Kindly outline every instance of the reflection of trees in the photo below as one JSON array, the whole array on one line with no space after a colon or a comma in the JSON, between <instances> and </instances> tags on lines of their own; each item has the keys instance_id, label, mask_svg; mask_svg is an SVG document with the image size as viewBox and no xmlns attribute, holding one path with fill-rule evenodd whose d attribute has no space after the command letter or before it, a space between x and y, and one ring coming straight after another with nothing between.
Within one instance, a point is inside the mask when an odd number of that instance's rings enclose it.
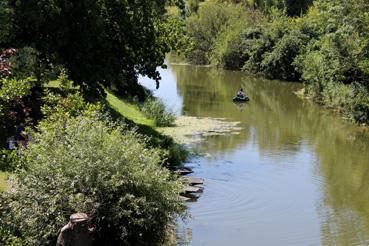
<instances>
[{"instance_id":1,"label":"reflection of trees","mask_svg":"<svg viewBox=\"0 0 369 246\"><path fill-rule=\"evenodd\" d=\"M321 212L324 218L324 223L322 227L323 241L324 245L337 245L362 244L369 239L369 162L368 139L362 136L348 135L346 129L343 129L341 125L332 123L327 127L325 132L316 138L317 150L320 160L320 168L325 183L324 190L325 192L324 205Z\"/></svg>"},{"instance_id":2,"label":"reflection of trees","mask_svg":"<svg viewBox=\"0 0 369 246\"><path fill-rule=\"evenodd\" d=\"M364 244L364 240L369 239L369 135L358 132L357 128L339 119L330 113L297 98L292 92L300 88L299 84L270 81L247 77L242 77L242 73L201 67L181 66L172 66L177 78L178 91L183 96L185 113L196 116L204 116L230 119L242 122L244 129L240 135L230 136L215 136L208 139L207 143L203 145L204 151L212 152L232 150L248 141L257 141L261 153L297 153L303 145L313 147L321 164L315 167L317 172L322 178L322 187L324 194L322 203L318 206L323 220L321 229L322 233L322 244L327 245L335 245ZM251 99L242 113L230 100L239 88L240 82Z\"/></svg>"},{"instance_id":3,"label":"reflection of trees","mask_svg":"<svg viewBox=\"0 0 369 246\"><path fill-rule=\"evenodd\" d=\"M246 108L242 113L231 100L234 95L239 88L240 84L236 82L240 81L239 73L208 68L189 66L173 66L172 68L177 78L178 91L183 98L183 109L184 113L193 116L220 118L225 118L232 121L244 121ZM239 135L225 136L218 136L208 137L206 143L200 146L200 151L205 152L210 152L215 153L219 151L226 151L232 150L236 147L247 142L249 133L248 128L244 128ZM242 122L242 127L245 127ZM223 83L226 81L230 83Z\"/></svg>"},{"instance_id":4,"label":"reflection of trees","mask_svg":"<svg viewBox=\"0 0 369 246\"><path fill-rule=\"evenodd\" d=\"M245 129L240 136L235 136L228 138L222 136L213 141L221 141L216 145L223 148L218 150L234 149L236 146L247 142L251 127L256 130L257 140L261 150L274 151L279 151L283 148L294 152L299 149L297 143L301 140L300 125L305 115L302 113L298 115L291 113L296 111L296 105L301 104L300 100L291 92L298 89L299 85L291 83L281 84L281 82L261 80L256 78L246 77L242 78L242 73L238 72L227 71L210 68L186 66L172 66L177 78L178 90L183 97L184 103L184 112L191 115L224 118L232 120L241 121L242 125ZM251 97L251 102L246 105L242 112L239 109L231 100L241 85Z\"/></svg>"}]
</instances>

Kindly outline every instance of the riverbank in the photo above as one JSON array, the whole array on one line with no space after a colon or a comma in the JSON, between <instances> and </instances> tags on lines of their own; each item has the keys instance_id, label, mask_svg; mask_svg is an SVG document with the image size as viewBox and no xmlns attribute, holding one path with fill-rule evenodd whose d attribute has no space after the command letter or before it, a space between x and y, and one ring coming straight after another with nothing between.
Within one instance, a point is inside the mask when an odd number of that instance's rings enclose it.
<instances>
[{"instance_id":1,"label":"riverbank","mask_svg":"<svg viewBox=\"0 0 369 246\"><path fill-rule=\"evenodd\" d=\"M347 120L362 125L369 125L369 68L366 54L369 52L368 46L362 46L369 41L368 29L369 23L366 15L369 10L369 5L361 1L357 1L351 5L347 5L343 2L317 0L313 2L309 1L303 1L298 4L306 6L295 15L289 15L288 9L297 7L284 2L287 12L278 9L281 5L274 6L244 3L234 4L227 2L206 1L196 7L186 20L187 35L193 42L193 48L185 54L188 61L193 64L208 65L216 65L225 69L245 71L249 73L260 75L268 79L276 79L286 81L302 81L305 89L304 95L310 97L317 104L336 111Z\"/></svg>"},{"instance_id":2,"label":"riverbank","mask_svg":"<svg viewBox=\"0 0 369 246\"><path fill-rule=\"evenodd\" d=\"M8 173L0 171L0 192L3 192L7 190L8 188L7 180L8 176Z\"/></svg>"}]
</instances>

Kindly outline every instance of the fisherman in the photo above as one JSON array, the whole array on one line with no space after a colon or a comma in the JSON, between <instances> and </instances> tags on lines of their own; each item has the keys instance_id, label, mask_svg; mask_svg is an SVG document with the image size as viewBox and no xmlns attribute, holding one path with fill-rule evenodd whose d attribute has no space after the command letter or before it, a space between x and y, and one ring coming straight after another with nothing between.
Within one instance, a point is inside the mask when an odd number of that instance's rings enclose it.
<instances>
[{"instance_id":1,"label":"fisherman","mask_svg":"<svg viewBox=\"0 0 369 246\"><path fill-rule=\"evenodd\" d=\"M246 95L244 91L243 92L243 88L239 88L241 89L237 92L237 97L242 98L244 98Z\"/></svg>"}]
</instances>

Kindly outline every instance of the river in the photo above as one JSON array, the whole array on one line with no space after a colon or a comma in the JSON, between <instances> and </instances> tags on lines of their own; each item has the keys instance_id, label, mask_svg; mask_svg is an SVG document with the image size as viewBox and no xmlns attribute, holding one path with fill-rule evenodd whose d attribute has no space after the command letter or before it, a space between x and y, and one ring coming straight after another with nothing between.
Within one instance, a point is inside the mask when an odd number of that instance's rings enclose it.
<instances>
[{"instance_id":1,"label":"river","mask_svg":"<svg viewBox=\"0 0 369 246\"><path fill-rule=\"evenodd\" d=\"M162 98L178 115L221 118L231 121L238 121L243 129L239 135L212 136L193 146L199 153L207 153L202 157L193 158L187 165L193 167L195 176L205 178L205 190L196 203L188 203L188 210L191 216L186 222L179 222L178 235L178 245L250 245L254 246L271 245L369 245L369 134L363 129L344 121L332 113L309 102L299 99L293 92L302 88L302 84L264 80L241 72L227 71L221 69L174 64L169 64L168 69L160 69L162 79L159 90L154 89L155 83L145 78L139 78L142 84L154 90L155 95ZM249 103L239 105L232 102L232 98L241 85L251 99Z\"/></svg>"}]
</instances>

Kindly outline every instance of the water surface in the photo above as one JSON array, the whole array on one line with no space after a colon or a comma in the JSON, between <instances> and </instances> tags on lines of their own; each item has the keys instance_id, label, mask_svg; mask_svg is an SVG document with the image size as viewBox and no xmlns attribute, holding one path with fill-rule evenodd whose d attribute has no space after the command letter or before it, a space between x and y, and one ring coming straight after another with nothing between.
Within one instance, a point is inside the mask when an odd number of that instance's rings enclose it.
<instances>
[{"instance_id":1,"label":"water surface","mask_svg":"<svg viewBox=\"0 0 369 246\"><path fill-rule=\"evenodd\" d=\"M159 90L154 92L178 113L191 116L222 118L232 121L239 121L243 129L240 135L218 136L208 137L203 143L194 146L200 153L207 153L206 157L198 157L187 165L194 167L195 176L206 178L205 191L196 203L188 203L189 211L192 217L184 223L179 223L179 244L196 245L369 245L369 136L364 130L341 120L333 114L295 96L294 92L301 88L301 84L265 80L253 77L240 72L226 71L212 68L178 65L171 64L167 70L161 70L162 80ZM241 85L252 100L246 104L234 104L231 99ZM153 89L156 84L144 78L140 78L143 84Z\"/></svg>"}]
</instances>

